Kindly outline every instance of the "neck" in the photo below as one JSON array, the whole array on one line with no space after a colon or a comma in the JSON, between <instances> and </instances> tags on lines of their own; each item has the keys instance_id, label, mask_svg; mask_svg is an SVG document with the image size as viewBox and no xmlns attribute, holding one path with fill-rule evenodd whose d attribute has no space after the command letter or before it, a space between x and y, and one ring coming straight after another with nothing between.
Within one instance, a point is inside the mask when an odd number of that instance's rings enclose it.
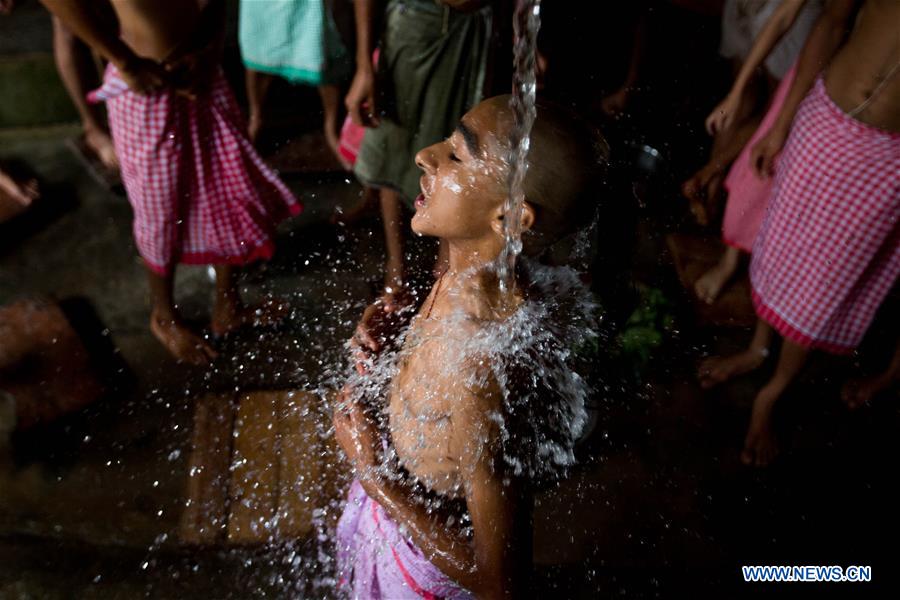
<instances>
[{"instance_id":1,"label":"neck","mask_svg":"<svg viewBox=\"0 0 900 600\"><path fill-rule=\"evenodd\" d=\"M499 256L503 247L503 240L498 236L487 240L448 241L449 263L443 285L445 289L456 289L453 302L459 303L468 312L480 318L503 318L515 310L522 299L516 294L501 294L493 265Z\"/></svg>"},{"instance_id":2,"label":"neck","mask_svg":"<svg viewBox=\"0 0 900 600\"><path fill-rule=\"evenodd\" d=\"M496 261L502 248L502 241L498 239L478 240L448 241L448 274L456 275L468 272L474 273L479 272Z\"/></svg>"}]
</instances>

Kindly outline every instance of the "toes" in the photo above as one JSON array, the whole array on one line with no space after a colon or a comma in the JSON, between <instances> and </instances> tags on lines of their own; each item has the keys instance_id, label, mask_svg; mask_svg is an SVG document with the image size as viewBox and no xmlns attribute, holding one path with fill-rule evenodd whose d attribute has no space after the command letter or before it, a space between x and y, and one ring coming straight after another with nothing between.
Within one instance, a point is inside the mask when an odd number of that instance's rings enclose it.
<instances>
[{"instance_id":1,"label":"toes","mask_svg":"<svg viewBox=\"0 0 900 600\"><path fill-rule=\"evenodd\" d=\"M40 193L39 182L35 179L29 179L23 186L23 191L31 200L35 200L39 197Z\"/></svg>"},{"instance_id":2,"label":"toes","mask_svg":"<svg viewBox=\"0 0 900 600\"><path fill-rule=\"evenodd\" d=\"M216 359L218 356L218 352L214 349L207 343L203 342L200 346L200 349L205 359L209 361Z\"/></svg>"},{"instance_id":3,"label":"toes","mask_svg":"<svg viewBox=\"0 0 900 600\"><path fill-rule=\"evenodd\" d=\"M694 290L696 296L701 302L709 303L710 294L705 280L702 278L695 283Z\"/></svg>"}]
</instances>

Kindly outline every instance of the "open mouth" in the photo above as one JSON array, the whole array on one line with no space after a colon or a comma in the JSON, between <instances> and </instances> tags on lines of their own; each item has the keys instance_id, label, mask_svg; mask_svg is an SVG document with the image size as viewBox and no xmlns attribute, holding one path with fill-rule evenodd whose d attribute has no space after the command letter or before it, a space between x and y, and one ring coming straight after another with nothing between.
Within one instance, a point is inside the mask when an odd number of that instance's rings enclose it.
<instances>
[{"instance_id":1,"label":"open mouth","mask_svg":"<svg viewBox=\"0 0 900 600\"><path fill-rule=\"evenodd\" d=\"M428 196L430 192L429 186L429 182L424 175L420 179L420 188L421 192L416 198L414 202L415 207L418 208L422 207L426 205L428 200Z\"/></svg>"}]
</instances>

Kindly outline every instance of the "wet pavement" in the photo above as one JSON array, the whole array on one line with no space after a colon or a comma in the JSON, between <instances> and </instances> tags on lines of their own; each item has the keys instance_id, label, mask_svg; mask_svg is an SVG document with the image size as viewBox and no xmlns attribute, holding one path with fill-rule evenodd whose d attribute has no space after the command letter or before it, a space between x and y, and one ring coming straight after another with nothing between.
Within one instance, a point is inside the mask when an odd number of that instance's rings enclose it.
<instances>
[{"instance_id":1,"label":"wet pavement","mask_svg":"<svg viewBox=\"0 0 900 600\"><path fill-rule=\"evenodd\" d=\"M308 206L304 214L281 227L276 258L269 266L249 268L242 286L249 297L271 292L289 299L293 312L286 328L225 341L222 357L207 371L176 364L149 335L146 282L131 239L127 200L101 189L85 173L63 142L75 132L63 127L2 134L2 156L26 157L45 182L45 205L13 231L5 228L0 246L0 305L23 297L48 296L90 307L90 327L109 342L111 363L127 365L107 396L97 404L45 426L15 434L0 460L0 598L169 598L328 597L331 582L320 579L322 546L314 537L267 544L199 546L181 543L180 526L185 506L196 400L208 391L310 388L322 378L324 367L335 362L355 318L379 284L382 247L379 222L371 219L346 227L328 223L335 205L350 207L359 201L359 188L341 175L300 175L289 180ZM735 350L750 337L747 330L697 326L665 250L662 233L645 214L634 271L636 278L666 292L676 324L640 377L606 377L607 390L595 398L599 422L581 450L582 464L567 482L539 497L534 515L538 597L731 597L796 591L782 587L741 584L741 564L806 564L873 565L874 584L854 586L851 594L886 592L900 580L885 551L896 540L898 495L891 480L897 472L900 419L898 404L887 399L853 415L839 405L838 390L851 364L818 357L782 404L778 417L785 453L764 472L741 468L737 458L754 390L765 379L764 371L706 393L694 383L695 362L706 352ZM180 269L176 293L187 317L200 325L206 319L212 286L206 268L191 267ZM842 595L851 585L807 586L805 590Z\"/></svg>"}]
</instances>

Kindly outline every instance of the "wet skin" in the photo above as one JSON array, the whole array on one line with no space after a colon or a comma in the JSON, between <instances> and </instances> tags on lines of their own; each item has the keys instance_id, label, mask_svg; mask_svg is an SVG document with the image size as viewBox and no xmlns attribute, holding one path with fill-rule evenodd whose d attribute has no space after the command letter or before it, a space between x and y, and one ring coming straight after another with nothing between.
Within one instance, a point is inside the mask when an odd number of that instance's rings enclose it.
<instances>
[{"instance_id":1,"label":"wet skin","mask_svg":"<svg viewBox=\"0 0 900 600\"><path fill-rule=\"evenodd\" d=\"M488 100L465 115L450 139L421 151L415 160L423 171L422 188L412 226L417 233L439 237L449 245L449 268L435 285L410 327L411 347L405 348L399 371L392 384L387 409L392 439L400 462L431 491L464 500L474 531L470 540L456 527L427 515L421 505L412 501L408 488L379 477L372 472L382 442L358 405L335 415L336 434L369 495L383 505L393 519L407 527L416 543L439 569L480 597L493 598L517 596L530 568L530 497L523 482L508 477L499 465L499 431L489 415L499 410L502 397L482 369L479 356L468 356L448 370L446 358L454 351L452 339L466 340L487 321L504 317L516 304L501 300L495 280L484 269L498 256L504 244L502 234L507 148L500 142L510 130L511 120L505 101ZM534 213L528 208L522 223L530 227ZM471 379L483 380L483 385L469 385Z\"/></svg>"}]
</instances>

